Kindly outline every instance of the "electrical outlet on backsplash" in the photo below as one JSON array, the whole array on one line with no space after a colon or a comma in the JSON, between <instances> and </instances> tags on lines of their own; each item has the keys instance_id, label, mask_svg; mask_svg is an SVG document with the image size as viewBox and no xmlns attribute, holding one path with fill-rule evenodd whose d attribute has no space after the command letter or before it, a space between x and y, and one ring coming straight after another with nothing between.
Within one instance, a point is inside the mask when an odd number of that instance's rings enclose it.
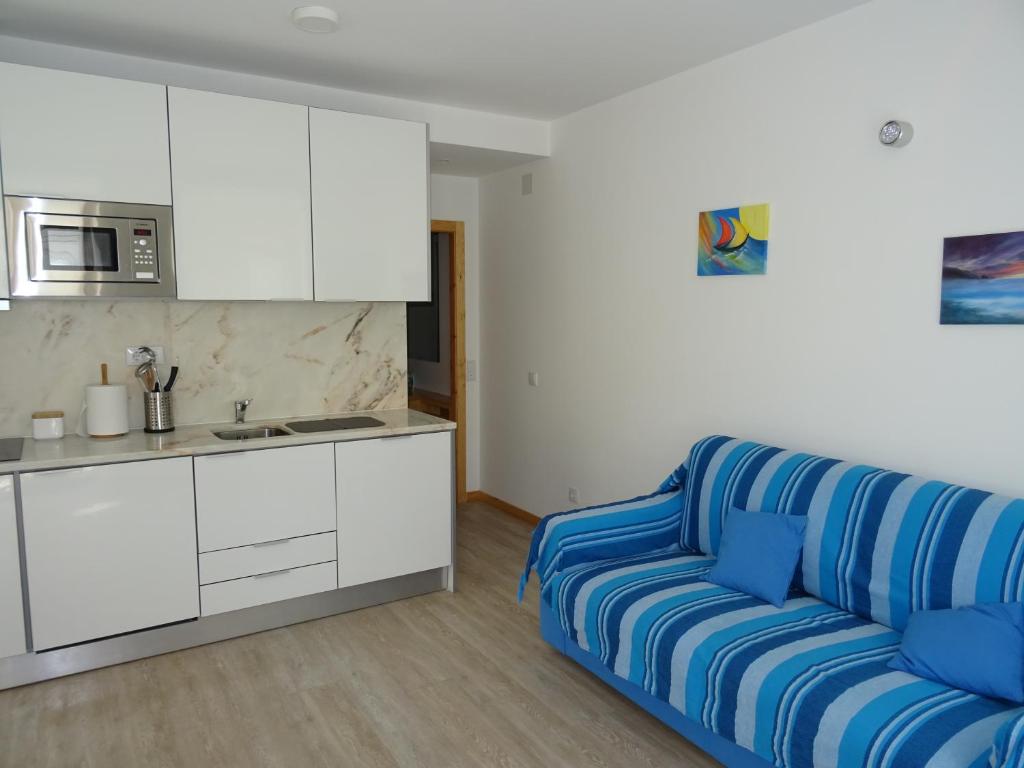
<instances>
[{"instance_id":1,"label":"electrical outlet on backsplash","mask_svg":"<svg viewBox=\"0 0 1024 768\"><path fill-rule=\"evenodd\" d=\"M144 344L144 345L132 346L127 347L125 351L125 365L138 365L149 360L148 356L144 350L148 348L155 354L155 362L158 366L167 363L164 345Z\"/></svg>"}]
</instances>

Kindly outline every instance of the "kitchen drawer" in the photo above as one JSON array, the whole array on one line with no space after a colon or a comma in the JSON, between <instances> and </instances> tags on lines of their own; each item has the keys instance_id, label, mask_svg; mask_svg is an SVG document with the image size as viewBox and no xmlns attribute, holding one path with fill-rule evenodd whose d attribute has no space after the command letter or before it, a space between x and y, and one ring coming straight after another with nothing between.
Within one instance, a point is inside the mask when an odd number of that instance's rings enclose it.
<instances>
[{"instance_id":1,"label":"kitchen drawer","mask_svg":"<svg viewBox=\"0 0 1024 768\"><path fill-rule=\"evenodd\" d=\"M337 589L337 562L324 563L232 580L200 587L201 615L206 616L279 601L315 593Z\"/></svg>"},{"instance_id":2,"label":"kitchen drawer","mask_svg":"<svg viewBox=\"0 0 1024 768\"><path fill-rule=\"evenodd\" d=\"M337 560L337 534L333 532L261 543L235 548L200 554L199 559L200 583L204 585L292 568Z\"/></svg>"},{"instance_id":3,"label":"kitchen drawer","mask_svg":"<svg viewBox=\"0 0 1024 768\"><path fill-rule=\"evenodd\" d=\"M199 552L207 552L337 530L333 445L329 444L310 445L246 451L196 457L194 462Z\"/></svg>"}]
</instances>

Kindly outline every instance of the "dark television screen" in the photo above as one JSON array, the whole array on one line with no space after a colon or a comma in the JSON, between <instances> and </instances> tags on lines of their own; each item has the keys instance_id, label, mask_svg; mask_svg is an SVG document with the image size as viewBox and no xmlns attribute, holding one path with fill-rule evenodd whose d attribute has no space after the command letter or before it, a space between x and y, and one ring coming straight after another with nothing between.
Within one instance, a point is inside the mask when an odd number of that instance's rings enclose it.
<instances>
[{"instance_id":1,"label":"dark television screen","mask_svg":"<svg viewBox=\"0 0 1024 768\"><path fill-rule=\"evenodd\" d=\"M407 302L407 342L409 358L430 362L440 362L440 323L439 300L439 236L435 232L431 237L431 302Z\"/></svg>"}]
</instances>

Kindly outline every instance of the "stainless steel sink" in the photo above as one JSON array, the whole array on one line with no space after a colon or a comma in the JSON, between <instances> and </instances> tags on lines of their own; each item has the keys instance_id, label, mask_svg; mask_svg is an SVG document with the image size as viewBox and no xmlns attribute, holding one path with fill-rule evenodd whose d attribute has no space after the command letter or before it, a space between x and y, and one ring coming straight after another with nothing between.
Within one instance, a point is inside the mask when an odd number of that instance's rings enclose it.
<instances>
[{"instance_id":1,"label":"stainless steel sink","mask_svg":"<svg viewBox=\"0 0 1024 768\"><path fill-rule=\"evenodd\" d=\"M260 439L291 435L292 433L280 427L274 426L268 426L266 427L261 427L215 431L212 433L218 438L222 440L241 440Z\"/></svg>"}]
</instances>

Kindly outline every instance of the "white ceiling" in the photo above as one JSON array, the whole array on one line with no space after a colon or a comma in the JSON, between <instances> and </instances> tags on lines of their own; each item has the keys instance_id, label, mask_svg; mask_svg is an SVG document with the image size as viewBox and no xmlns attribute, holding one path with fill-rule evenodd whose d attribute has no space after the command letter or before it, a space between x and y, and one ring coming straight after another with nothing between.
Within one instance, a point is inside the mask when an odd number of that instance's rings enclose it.
<instances>
[{"instance_id":1,"label":"white ceiling","mask_svg":"<svg viewBox=\"0 0 1024 768\"><path fill-rule=\"evenodd\" d=\"M479 177L536 160L538 156L518 153L434 142L430 143L430 162L431 172L437 174L470 177Z\"/></svg>"},{"instance_id":2,"label":"white ceiling","mask_svg":"<svg viewBox=\"0 0 1024 768\"><path fill-rule=\"evenodd\" d=\"M0 34L295 80L500 113L551 119L862 4L862 0L470 0L0 0ZM340 13L342 28L333 35L312 35L293 28L288 17L293 7L308 3L326 4Z\"/></svg>"}]
</instances>

